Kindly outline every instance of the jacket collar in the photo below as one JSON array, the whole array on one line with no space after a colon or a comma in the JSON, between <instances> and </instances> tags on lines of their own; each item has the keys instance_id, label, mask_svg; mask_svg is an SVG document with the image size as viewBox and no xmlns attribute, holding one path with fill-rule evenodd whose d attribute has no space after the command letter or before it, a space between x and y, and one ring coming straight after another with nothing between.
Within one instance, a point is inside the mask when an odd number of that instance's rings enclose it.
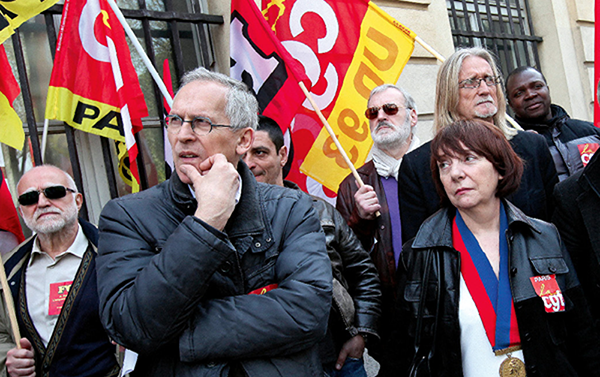
<instances>
[{"instance_id":1,"label":"jacket collar","mask_svg":"<svg viewBox=\"0 0 600 377\"><path fill-rule=\"evenodd\" d=\"M444 207L429 218L422 224L412 244L412 249L438 247L446 247L453 248L452 235L452 224L456 211L455 207ZM506 200L502 199L507 214L508 226L509 230L522 225L527 226L538 233L542 233L535 224L520 210L511 203Z\"/></svg>"},{"instance_id":2,"label":"jacket collar","mask_svg":"<svg viewBox=\"0 0 600 377\"><path fill-rule=\"evenodd\" d=\"M242 180L242 191L240 199L225 228L225 232L231 237L238 235L252 234L261 233L265 228L264 220L261 202L259 198L258 186L253 175L244 162L240 159L237 170ZM189 186L180 180L178 175L175 171L170 178L169 189L171 196L178 207L187 215L193 215L197 208L197 202L192 195Z\"/></svg>"},{"instance_id":3,"label":"jacket collar","mask_svg":"<svg viewBox=\"0 0 600 377\"><path fill-rule=\"evenodd\" d=\"M561 128L564 120L569 119L569 116L565 110L561 107L555 104L551 104L551 111L552 117L550 120L542 122L535 121L531 121L516 117L517 122L526 130L534 130L539 132L543 132L553 127Z\"/></svg>"}]
</instances>

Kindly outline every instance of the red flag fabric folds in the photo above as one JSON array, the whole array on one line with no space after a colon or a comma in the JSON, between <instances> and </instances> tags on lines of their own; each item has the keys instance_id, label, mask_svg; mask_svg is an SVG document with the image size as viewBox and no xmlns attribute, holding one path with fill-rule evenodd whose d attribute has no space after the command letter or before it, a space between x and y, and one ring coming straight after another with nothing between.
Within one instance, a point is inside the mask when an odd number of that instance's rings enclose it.
<instances>
[{"instance_id":1,"label":"red flag fabric folds","mask_svg":"<svg viewBox=\"0 0 600 377\"><path fill-rule=\"evenodd\" d=\"M134 134L142 129L141 118L147 116L147 108L131 58L123 28L113 11L105 0L66 0L58 40L54 67L51 78L46 110L46 118L62 120L77 129L113 139L126 144L126 148L120 148L120 173L125 182L132 186L134 192L139 189L139 179L136 162L137 150Z\"/></svg>"},{"instance_id":2,"label":"red flag fabric folds","mask_svg":"<svg viewBox=\"0 0 600 377\"><path fill-rule=\"evenodd\" d=\"M14 76L5 52L4 46L0 44L0 119L2 119L2 123L0 126L0 142L8 145L16 149L21 150L24 144L25 138L22 122L13 107L13 103L20 92L20 88Z\"/></svg>"},{"instance_id":3,"label":"red flag fabric folds","mask_svg":"<svg viewBox=\"0 0 600 377\"><path fill-rule=\"evenodd\" d=\"M253 0L232 0L230 34L231 76L246 83L258 98L260 113L275 120L285 133L305 97L298 84L301 80L310 89L310 81L298 61L291 57L287 50L276 37L257 7Z\"/></svg>"},{"instance_id":4,"label":"red flag fabric folds","mask_svg":"<svg viewBox=\"0 0 600 377\"><path fill-rule=\"evenodd\" d=\"M0 217L0 230L9 232L15 235L19 243L23 242L25 238L24 237L16 210L9 190L1 169L0 170L0 213L2 214Z\"/></svg>"}]
</instances>

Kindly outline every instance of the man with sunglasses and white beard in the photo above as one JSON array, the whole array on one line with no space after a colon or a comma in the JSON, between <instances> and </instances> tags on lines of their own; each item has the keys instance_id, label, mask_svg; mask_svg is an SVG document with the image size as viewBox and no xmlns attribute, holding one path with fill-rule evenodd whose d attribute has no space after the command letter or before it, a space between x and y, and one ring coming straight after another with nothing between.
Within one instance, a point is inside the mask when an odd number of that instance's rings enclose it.
<instances>
[{"instance_id":1,"label":"man with sunglasses and white beard","mask_svg":"<svg viewBox=\"0 0 600 377\"><path fill-rule=\"evenodd\" d=\"M120 372L115 356L115 349L100 322L95 263L98 229L93 225L77 217L83 202L83 195L79 193L72 178L65 172L54 166L44 165L33 168L24 174L17 186L20 213L25 223L35 234L4 257L4 264L15 306L17 318L22 338L17 340L21 348L12 348L2 359L6 356L6 371L9 376L115 376ZM0 343L14 345L5 311L0 308Z\"/></svg>"},{"instance_id":2,"label":"man with sunglasses and white beard","mask_svg":"<svg viewBox=\"0 0 600 377\"><path fill-rule=\"evenodd\" d=\"M374 88L370 95L365 115L369 121L371 134L374 144L371 151L372 159L357 170L365 185L360 188L352 175L347 176L339 186L336 207L360 240L363 246L369 253L378 271L382 287L382 314L379 327L383 345L388 331L395 287L395 276L396 266L402 246L397 182L399 167L403 157L406 153L415 149L420 145L420 141L413 131L418 121L417 109L413 98L404 90L392 84L385 84ZM371 345L369 350L377 359L378 349L377 345Z\"/></svg>"}]
</instances>

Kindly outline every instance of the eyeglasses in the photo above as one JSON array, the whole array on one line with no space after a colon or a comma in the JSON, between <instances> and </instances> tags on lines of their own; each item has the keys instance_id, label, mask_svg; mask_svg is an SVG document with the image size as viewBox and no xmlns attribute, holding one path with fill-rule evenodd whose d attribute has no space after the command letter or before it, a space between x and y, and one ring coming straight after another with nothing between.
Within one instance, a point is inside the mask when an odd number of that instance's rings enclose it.
<instances>
[{"instance_id":1,"label":"eyeglasses","mask_svg":"<svg viewBox=\"0 0 600 377\"><path fill-rule=\"evenodd\" d=\"M383 108L384 113L391 116L396 114L399 110L399 106L393 103L387 103L379 107L376 106L368 108L365 112L365 116L370 120L376 119L378 116L379 110Z\"/></svg>"},{"instance_id":2,"label":"eyeglasses","mask_svg":"<svg viewBox=\"0 0 600 377\"><path fill-rule=\"evenodd\" d=\"M40 193L43 193L46 198L51 200L60 199L66 196L67 192L77 193L72 189L62 186L51 186L37 191L30 191L23 194L18 197L19 204L23 206L29 206L38 203L39 199Z\"/></svg>"},{"instance_id":3,"label":"eyeglasses","mask_svg":"<svg viewBox=\"0 0 600 377\"><path fill-rule=\"evenodd\" d=\"M211 132L213 128L217 127L228 128L234 128L230 125L225 125L213 124L209 118L205 117L198 116L191 120L183 120L180 116L176 115L166 115L166 127L168 132L172 134L178 134L180 131L184 123L190 123L191 127L195 134L201 136L206 135Z\"/></svg>"},{"instance_id":4,"label":"eyeglasses","mask_svg":"<svg viewBox=\"0 0 600 377\"><path fill-rule=\"evenodd\" d=\"M487 86L494 86L498 85L501 81L501 77L491 76L486 76L486 77L478 79L477 78L471 79L467 79L459 82L459 88L475 89L479 87L480 86L482 81L484 81L485 82Z\"/></svg>"}]
</instances>

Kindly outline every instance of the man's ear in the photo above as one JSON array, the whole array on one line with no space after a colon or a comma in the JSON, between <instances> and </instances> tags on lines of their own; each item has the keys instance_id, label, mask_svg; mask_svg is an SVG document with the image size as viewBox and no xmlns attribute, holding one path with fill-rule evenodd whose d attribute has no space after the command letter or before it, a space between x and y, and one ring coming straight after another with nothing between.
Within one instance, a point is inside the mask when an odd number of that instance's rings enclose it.
<instances>
[{"instance_id":1,"label":"man's ear","mask_svg":"<svg viewBox=\"0 0 600 377\"><path fill-rule=\"evenodd\" d=\"M284 144L280 149L278 155L279 153L280 159L280 166L283 167L286 165L288 158L288 151L286 146Z\"/></svg>"},{"instance_id":2,"label":"man's ear","mask_svg":"<svg viewBox=\"0 0 600 377\"><path fill-rule=\"evenodd\" d=\"M252 128L246 127L248 128L241 129L238 134L238 141L236 147L236 153L238 156L242 156L251 148L254 138L254 132L255 132Z\"/></svg>"},{"instance_id":3,"label":"man's ear","mask_svg":"<svg viewBox=\"0 0 600 377\"><path fill-rule=\"evenodd\" d=\"M411 108L409 114L411 118L410 123L411 128L416 126L416 125L418 122L418 115L416 110Z\"/></svg>"},{"instance_id":4,"label":"man's ear","mask_svg":"<svg viewBox=\"0 0 600 377\"><path fill-rule=\"evenodd\" d=\"M75 200L77 207L78 211L78 213L81 208L83 203L83 195L80 193L75 193Z\"/></svg>"}]
</instances>

